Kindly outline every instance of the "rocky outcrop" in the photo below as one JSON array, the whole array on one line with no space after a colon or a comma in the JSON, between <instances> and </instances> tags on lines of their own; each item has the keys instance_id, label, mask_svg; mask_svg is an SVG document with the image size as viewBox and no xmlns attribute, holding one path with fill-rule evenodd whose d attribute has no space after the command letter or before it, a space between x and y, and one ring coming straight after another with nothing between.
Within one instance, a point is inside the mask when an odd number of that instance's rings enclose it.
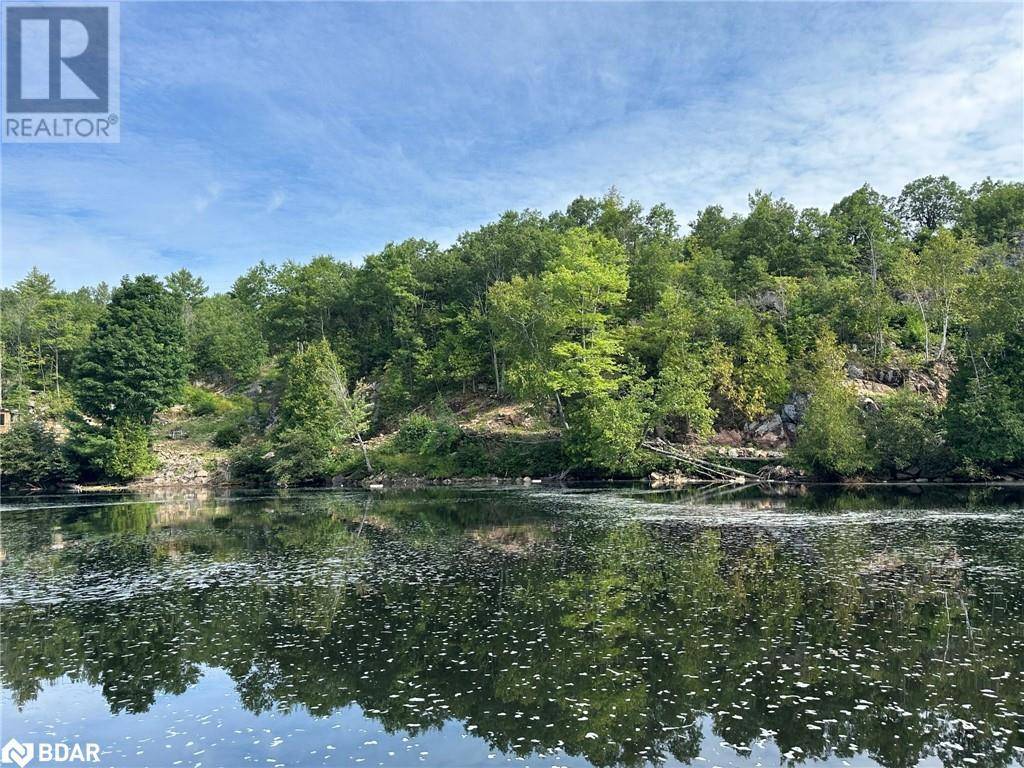
<instances>
[{"instance_id":1,"label":"rocky outcrop","mask_svg":"<svg viewBox=\"0 0 1024 768\"><path fill-rule=\"evenodd\" d=\"M795 437L797 426L802 420L807 407L808 397L803 394L794 394L781 407L779 411L757 422L751 422L745 425L743 437L745 442L761 448L772 449L783 449L789 446Z\"/></svg>"},{"instance_id":2,"label":"rocky outcrop","mask_svg":"<svg viewBox=\"0 0 1024 768\"><path fill-rule=\"evenodd\" d=\"M159 469L153 474L135 481L131 484L131 488L144 489L181 486L196 487L209 487L230 484L230 473L227 458L217 453L196 450L196 445L180 440L169 439L157 442L153 448L159 462Z\"/></svg>"}]
</instances>

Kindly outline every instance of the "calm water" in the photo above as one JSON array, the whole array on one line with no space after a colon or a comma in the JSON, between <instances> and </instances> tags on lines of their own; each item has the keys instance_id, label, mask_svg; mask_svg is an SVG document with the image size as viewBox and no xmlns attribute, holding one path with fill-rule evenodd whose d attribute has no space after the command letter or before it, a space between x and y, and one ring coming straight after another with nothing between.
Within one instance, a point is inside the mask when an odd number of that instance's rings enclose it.
<instances>
[{"instance_id":1,"label":"calm water","mask_svg":"<svg viewBox=\"0 0 1024 768\"><path fill-rule=\"evenodd\" d=\"M1024 765L1024 506L1020 490L987 488L768 497L754 491L675 493L622 489L536 489L442 490L401 493L314 492L194 499L80 496L6 500L2 517L2 740L99 742L105 764L207 766L496 765L946 765Z\"/></svg>"}]
</instances>

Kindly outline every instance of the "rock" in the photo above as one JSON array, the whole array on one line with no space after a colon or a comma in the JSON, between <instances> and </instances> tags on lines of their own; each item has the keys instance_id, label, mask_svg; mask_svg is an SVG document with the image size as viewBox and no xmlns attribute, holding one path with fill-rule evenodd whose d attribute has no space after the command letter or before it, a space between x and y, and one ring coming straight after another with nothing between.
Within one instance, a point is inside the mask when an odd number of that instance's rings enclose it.
<instances>
[{"instance_id":1,"label":"rock","mask_svg":"<svg viewBox=\"0 0 1024 768\"><path fill-rule=\"evenodd\" d=\"M846 368L846 373L849 378L854 379L864 379L864 372L862 368L853 363L847 363Z\"/></svg>"},{"instance_id":2,"label":"rock","mask_svg":"<svg viewBox=\"0 0 1024 768\"><path fill-rule=\"evenodd\" d=\"M796 405L792 403L783 404L780 415L785 424L795 424L798 420L798 411Z\"/></svg>"},{"instance_id":3,"label":"rock","mask_svg":"<svg viewBox=\"0 0 1024 768\"><path fill-rule=\"evenodd\" d=\"M737 430L722 430L712 437L710 441L712 445L721 446L727 446L738 447L742 445L743 441L743 436L741 432Z\"/></svg>"},{"instance_id":4,"label":"rock","mask_svg":"<svg viewBox=\"0 0 1024 768\"><path fill-rule=\"evenodd\" d=\"M875 413L880 412L881 408L873 399L869 398L863 398L861 405L862 409L867 413Z\"/></svg>"},{"instance_id":5,"label":"rock","mask_svg":"<svg viewBox=\"0 0 1024 768\"><path fill-rule=\"evenodd\" d=\"M754 430L754 436L761 437L768 433L777 431L781 429L783 424L782 418L777 414L775 414L770 417L758 425Z\"/></svg>"},{"instance_id":6,"label":"rock","mask_svg":"<svg viewBox=\"0 0 1024 768\"><path fill-rule=\"evenodd\" d=\"M783 465L769 465L762 468L758 473L760 477L776 482L801 482L806 480L806 476L799 470L795 468Z\"/></svg>"},{"instance_id":7,"label":"rock","mask_svg":"<svg viewBox=\"0 0 1024 768\"><path fill-rule=\"evenodd\" d=\"M902 386L906 378L903 371L897 368L888 368L876 371L874 378L878 381L892 387L898 387Z\"/></svg>"},{"instance_id":8,"label":"rock","mask_svg":"<svg viewBox=\"0 0 1024 768\"><path fill-rule=\"evenodd\" d=\"M677 470L667 472L652 472L649 477L651 489L672 488L676 488L683 487L689 484L702 481L687 476Z\"/></svg>"}]
</instances>

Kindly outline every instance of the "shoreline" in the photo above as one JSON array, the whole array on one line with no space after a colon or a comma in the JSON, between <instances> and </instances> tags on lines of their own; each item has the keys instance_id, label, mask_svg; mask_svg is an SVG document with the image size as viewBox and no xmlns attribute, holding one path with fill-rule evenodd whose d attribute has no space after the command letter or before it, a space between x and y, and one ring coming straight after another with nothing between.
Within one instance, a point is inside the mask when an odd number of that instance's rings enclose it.
<instances>
[{"instance_id":1,"label":"shoreline","mask_svg":"<svg viewBox=\"0 0 1024 768\"><path fill-rule=\"evenodd\" d=\"M287 491L362 490L370 491L389 490L411 490L448 487L475 488L518 488L538 486L581 486L594 487L632 485L642 485L651 490L669 491L711 486L743 488L748 487L824 487L853 489L860 488L969 487L1024 487L1024 479L945 480L828 480L816 479L794 480L766 480L759 482L711 481L694 478L684 484L654 487L649 477L590 479L552 476L539 478L512 478L488 477L435 479L407 476L386 479L383 483L350 483L334 485L267 486L226 483L186 483L131 485L92 484L50 489L29 489L14 495L68 494L139 493L169 491L197 491L264 490ZM5 488L6 495L12 495Z\"/></svg>"}]
</instances>

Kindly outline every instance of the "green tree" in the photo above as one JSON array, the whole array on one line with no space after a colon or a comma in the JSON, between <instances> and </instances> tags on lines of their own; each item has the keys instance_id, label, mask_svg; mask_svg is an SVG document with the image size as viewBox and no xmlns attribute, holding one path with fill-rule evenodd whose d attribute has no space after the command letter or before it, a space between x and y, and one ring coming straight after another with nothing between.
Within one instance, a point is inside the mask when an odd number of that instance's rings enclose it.
<instances>
[{"instance_id":1,"label":"green tree","mask_svg":"<svg viewBox=\"0 0 1024 768\"><path fill-rule=\"evenodd\" d=\"M991 352L979 366L976 361L964 360L950 383L945 415L950 442L958 454L973 465L999 470L1024 464L1024 378L1020 375L1024 369L1024 332L1017 330L1005 334L1001 347Z\"/></svg>"},{"instance_id":2,"label":"green tree","mask_svg":"<svg viewBox=\"0 0 1024 768\"><path fill-rule=\"evenodd\" d=\"M960 299L966 287L968 273L978 258L978 249L970 239L959 238L950 230L939 228L919 251L906 250L901 270L904 285L916 304L921 317L925 338L925 358L931 359L931 329L937 327L941 342L934 358L941 360L945 358L948 346L950 328L956 311L960 308Z\"/></svg>"},{"instance_id":3,"label":"green tree","mask_svg":"<svg viewBox=\"0 0 1024 768\"><path fill-rule=\"evenodd\" d=\"M179 304L154 276L143 275L132 279L125 278L114 292L106 312L96 325L83 352L77 370L76 399L83 412L107 424L117 421L149 424L155 411L171 402L185 380L187 367L184 334Z\"/></svg>"},{"instance_id":4,"label":"green tree","mask_svg":"<svg viewBox=\"0 0 1024 768\"><path fill-rule=\"evenodd\" d=\"M953 465L951 452L945 443L944 428L938 404L930 398L906 388L883 400L880 410L867 417L867 447L877 463L877 468L889 477L935 477L951 470Z\"/></svg>"},{"instance_id":5,"label":"green tree","mask_svg":"<svg viewBox=\"0 0 1024 768\"><path fill-rule=\"evenodd\" d=\"M148 430L144 424L120 419L112 423L96 426L81 420L73 421L66 447L69 458L77 468L77 474L84 479L99 480L129 481L150 473L158 467L158 462L150 450Z\"/></svg>"},{"instance_id":6,"label":"green tree","mask_svg":"<svg viewBox=\"0 0 1024 768\"><path fill-rule=\"evenodd\" d=\"M910 234L915 235L928 233L942 227L951 227L958 223L968 201L966 193L956 182L944 176L926 176L913 181L904 186L895 204L895 210Z\"/></svg>"},{"instance_id":7,"label":"green tree","mask_svg":"<svg viewBox=\"0 0 1024 768\"><path fill-rule=\"evenodd\" d=\"M284 484L322 480L337 474L344 465L349 449L348 440L355 436L350 429L364 430L368 414L365 401L341 398L341 389L347 391L338 361L326 339L315 343L304 345L289 359L286 368L286 380L279 407L279 422L274 432L275 454L273 473Z\"/></svg>"},{"instance_id":8,"label":"green tree","mask_svg":"<svg viewBox=\"0 0 1024 768\"><path fill-rule=\"evenodd\" d=\"M196 311L190 342L194 373L202 379L227 384L245 383L254 380L267 356L267 346L262 334L258 319L253 311L240 300L230 295L217 295L203 301Z\"/></svg>"},{"instance_id":9,"label":"green tree","mask_svg":"<svg viewBox=\"0 0 1024 768\"><path fill-rule=\"evenodd\" d=\"M9 432L0 435L0 483L6 491L12 488L48 488L57 486L71 479L71 472L63 453L52 432L39 422L34 420L18 421Z\"/></svg>"},{"instance_id":10,"label":"green tree","mask_svg":"<svg viewBox=\"0 0 1024 768\"><path fill-rule=\"evenodd\" d=\"M843 355L831 334L825 334L819 340L814 355L814 373L810 382L810 399L792 451L792 458L813 472L826 476L848 476L870 467L865 433L857 407L856 393L845 383Z\"/></svg>"}]
</instances>

